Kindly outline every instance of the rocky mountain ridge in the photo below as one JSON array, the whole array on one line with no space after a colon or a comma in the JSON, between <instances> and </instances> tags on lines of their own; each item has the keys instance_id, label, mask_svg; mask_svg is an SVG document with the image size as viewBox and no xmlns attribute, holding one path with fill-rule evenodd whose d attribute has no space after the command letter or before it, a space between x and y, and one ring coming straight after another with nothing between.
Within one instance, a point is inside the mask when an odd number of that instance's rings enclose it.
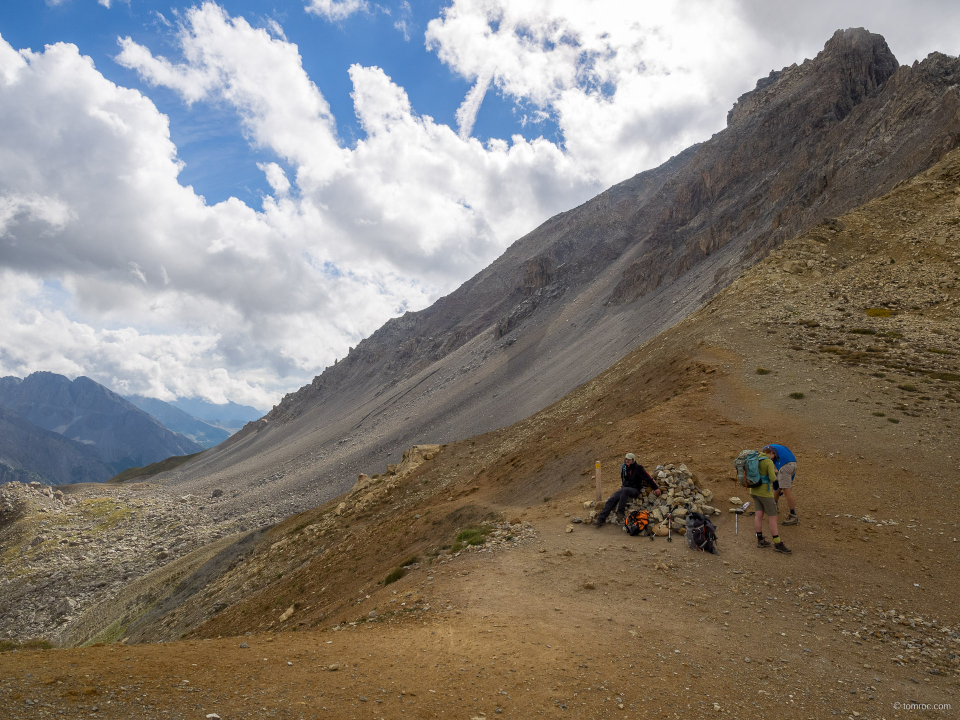
<instances>
[{"instance_id":1,"label":"rocky mountain ridge","mask_svg":"<svg viewBox=\"0 0 960 720\"><path fill-rule=\"evenodd\" d=\"M273 485L277 504L290 512L322 501L348 488L351 477L364 468L384 467L410 445L463 438L514 422L560 399L636 346L688 316L742 271L793 235L850 210L924 170L960 143L960 60L936 53L911 67L899 67L882 37L856 29L836 32L816 58L776 73L738 101L728 128L655 169L639 174L579 207L555 217L512 245L496 262L428 309L391 320L310 384L289 395L265 417L168 478L182 492L204 493L216 486L253 487L249 478L283 474Z\"/></svg>"}]
</instances>

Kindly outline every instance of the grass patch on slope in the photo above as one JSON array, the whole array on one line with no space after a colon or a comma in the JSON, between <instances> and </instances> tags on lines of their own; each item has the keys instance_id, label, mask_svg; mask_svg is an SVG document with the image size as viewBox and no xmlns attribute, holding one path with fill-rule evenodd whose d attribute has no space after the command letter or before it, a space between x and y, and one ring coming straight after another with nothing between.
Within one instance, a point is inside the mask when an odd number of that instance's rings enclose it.
<instances>
[{"instance_id":1,"label":"grass patch on slope","mask_svg":"<svg viewBox=\"0 0 960 720\"><path fill-rule=\"evenodd\" d=\"M106 481L109 483L117 483L128 482L132 480L143 479L178 467L201 454L203 451L183 456L173 456L149 465L142 467L129 468Z\"/></svg>"},{"instance_id":2,"label":"grass patch on slope","mask_svg":"<svg viewBox=\"0 0 960 720\"><path fill-rule=\"evenodd\" d=\"M452 554L458 552L466 546L475 546L484 544L486 541L486 537L491 531L491 527L482 525L465 529L458 534L454 543L451 549Z\"/></svg>"}]
</instances>

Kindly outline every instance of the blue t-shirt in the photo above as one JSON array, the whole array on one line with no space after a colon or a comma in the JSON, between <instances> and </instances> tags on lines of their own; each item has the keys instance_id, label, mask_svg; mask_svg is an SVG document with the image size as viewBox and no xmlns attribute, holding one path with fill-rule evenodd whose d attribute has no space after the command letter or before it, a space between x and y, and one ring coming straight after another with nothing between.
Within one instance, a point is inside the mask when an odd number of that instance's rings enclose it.
<instances>
[{"instance_id":1,"label":"blue t-shirt","mask_svg":"<svg viewBox=\"0 0 960 720\"><path fill-rule=\"evenodd\" d=\"M773 448L777 453L777 457L774 461L775 467L779 471L783 465L792 462L796 462L796 459L792 452L785 446L776 444L769 444L769 447Z\"/></svg>"}]
</instances>

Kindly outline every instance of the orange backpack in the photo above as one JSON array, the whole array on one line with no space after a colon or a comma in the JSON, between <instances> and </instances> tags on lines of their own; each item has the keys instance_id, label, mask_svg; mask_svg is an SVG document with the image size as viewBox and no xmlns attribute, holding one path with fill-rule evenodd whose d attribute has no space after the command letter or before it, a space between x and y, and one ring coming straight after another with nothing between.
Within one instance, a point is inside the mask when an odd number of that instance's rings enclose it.
<instances>
[{"instance_id":1,"label":"orange backpack","mask_svg":"<svg viewBox=\"0 0 960 720\"><path fill-rule=\"evenodd\" d=\"M625 526L627 531L631 536L635 536L647 530L649 523L649 513L645 510L633 510L625 517Z\"/></svg>"}]
</instances>

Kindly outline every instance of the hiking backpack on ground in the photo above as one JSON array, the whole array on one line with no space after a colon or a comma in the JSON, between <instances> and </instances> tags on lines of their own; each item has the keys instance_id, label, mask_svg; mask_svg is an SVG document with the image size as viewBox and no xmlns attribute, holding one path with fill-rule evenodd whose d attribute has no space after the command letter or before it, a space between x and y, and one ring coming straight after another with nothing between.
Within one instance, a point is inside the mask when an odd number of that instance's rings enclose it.
<instances>
[{"instance_id":1,"label":"hiking backpack on ground","mask_svg":"<svg viewBox=\"0 0 960 720\"><path fill-rule=\"evenodd\" d=\"M743 450L735 460L735 466L739 483L745 488L750 489L760 486L764 481L764 477L760 475L759 466L760 459L758 451L754 450Z\"/></svg>"},{"instance_id":2,"label":"hiking backpack on ground","mask_svg":"<svg viewBox=\"0 0 960 720\"><path fill-rule=\"evenodd\" d=\"M713 554L719 554L716 548L716 526L701 513L697 512L689 512L686 517L686 537L689 548Z\"/></svg>"},{"instance_id":3,"label":"hiking backpack on ground","mask_svg":"<svg viewBox=\"0 0 960 720\"><path fill-rule=\"evenodd\" d=\"M625 517L625 527L627 531L631 536L635 536L647 530L649 525L649 513L645 510L633 510Z\"/></svg>"}]
</instances>

